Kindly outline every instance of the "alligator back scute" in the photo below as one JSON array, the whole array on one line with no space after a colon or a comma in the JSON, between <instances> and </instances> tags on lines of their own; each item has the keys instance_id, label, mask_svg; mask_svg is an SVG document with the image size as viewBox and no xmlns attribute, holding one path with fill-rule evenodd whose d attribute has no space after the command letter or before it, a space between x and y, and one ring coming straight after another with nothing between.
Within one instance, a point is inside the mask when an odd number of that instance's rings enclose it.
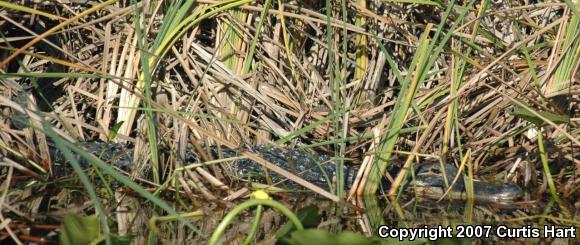
<instances>
[{"instance_id":1,"label":"alligator back scute","mask_svg":"<svg viewBox=\"0 0 580 245\"><path fill-rule=\"evenodd\" d=\"M289 171L313 184L324 188L333 183L333 179L336 173L335 169L336 163L329 157L325 155L314 153L299 148L286 150L268 146L257 146L252 150L266 160L277 166ZM238 177L243 178L253 177L254 181L258 178L260 182L264 182L264 179L260 179L264 174L262 166L254 161L247 159L237 161L235 167ZM345 167L346 185L350 187L354 174L350 167ZM285 180L286 178L272 171L268 172L274 183ZM282 186L289 187L298 187L291 181L287 181Z\"/></svg>"}]
</instances>

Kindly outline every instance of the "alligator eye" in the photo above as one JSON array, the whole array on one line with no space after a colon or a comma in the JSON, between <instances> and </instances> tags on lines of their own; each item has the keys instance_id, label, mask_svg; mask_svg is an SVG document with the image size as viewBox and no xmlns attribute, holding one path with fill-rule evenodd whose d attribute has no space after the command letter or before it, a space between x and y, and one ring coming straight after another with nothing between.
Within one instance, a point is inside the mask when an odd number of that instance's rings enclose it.
<instances>
[{"instance_id":1,"label":"alligator eye","mask_svg":"<svg viewBox=\"0 0 580 245\"><path fill-rule=\"evenodd\" d=\"M431 168L430 170L432 173L439 174L441 173L440 169L436 168Z\"/></svg>"}]
</instances>

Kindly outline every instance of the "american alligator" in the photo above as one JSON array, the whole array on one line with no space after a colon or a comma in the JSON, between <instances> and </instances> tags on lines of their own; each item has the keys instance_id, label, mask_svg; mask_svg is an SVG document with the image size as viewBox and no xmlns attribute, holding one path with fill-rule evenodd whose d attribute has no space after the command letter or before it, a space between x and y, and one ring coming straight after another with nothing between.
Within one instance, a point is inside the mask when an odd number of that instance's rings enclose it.
<instances>
[{"instance_id":1,"label":"american alligator","mask_svg":"<svg viewBox=\"0 0 580 245\"><path fill-rule=\"evenodd\" d=\"M259 146L249 149L273 164L290 171L310 182L321 187L327 187L335 174L335 164L330 157L322 154L312 153L303 149L294 149L286 150L265 146ZM451 165L446 166L443 172L439 163L427 163L418 165L415 169L415 176L408 186L414 189L418 195L431 198L441 198L448 188L442 174L444 173L449 184L457 174L458 169ZM79 142L78 145L84 148L89 152L99 157L106 162L112 162L118 167L126 168L132 164L132 150L126 145L116 143L94 142ZM522 196L523 192L516 184L496 184L474 180L474 199L482 201L507 201L516 199ZM238 179L252 179L259 182L264 182L264 174L262 166L251 160L242 158L229 165ZM454 184L448 195L453 199L466 199L466 189L462 178ZM239 156L238 152L221 147L211 146L211 155L215 158L223 157L223 158ZM355 170L350 166L345 166L345 184L347 188L351 186L355 177ZM188 150L184 160L185 163L197 163L200 159L192 150ZM62 163L66 161L56 148L51 147L54 162ZM269 170L269 175L273 183L282 182L285 178ZM295 187L290 180L281 185ZM84 165L88 166L85 161Z\"/></svg>"}]
</instances>

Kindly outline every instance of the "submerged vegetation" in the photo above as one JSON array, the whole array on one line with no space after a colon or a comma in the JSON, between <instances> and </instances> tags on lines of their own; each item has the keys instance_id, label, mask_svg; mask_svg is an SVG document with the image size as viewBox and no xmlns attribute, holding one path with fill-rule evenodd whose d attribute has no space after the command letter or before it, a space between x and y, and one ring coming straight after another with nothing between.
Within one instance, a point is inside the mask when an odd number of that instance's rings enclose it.
<instances>
[{"instance_id":1,"label":"submerged vegetation","mask_svg":"<svg viewBox=\"0 0 580 245\"><path fill-rule=\"evenodd\" d=\"M536 3L528 1L438 1L418 0L350 1L192 0L0 1L0 215L0 241L76 244L104 242L109 244L189 242L208 243L269 243L292 244L377 243L395 241L376 237L378 226L421 227L425 225L498 224L514 227L553 225L565 227L580 226L580 177L580 119L580 5L571 0ZM333 164L333 176L323 175L327 186L318 186L297 171L301 159L287 158L286 169L252 150L260 144L281 149L303 149L319 159L333 158L316 167ZM418 177L414 167L428 162L456 166L458 174L450 178L442 174L446 187L461 183L465 190L464 201L453 200L453 187L442 190L439 200L426 200L408 184ZM481 185L474 182L509 183L526 191L524 197L509 203L475 203ZM254 172L255 177L237 176L236 162L247 158L271 171ZM92 149L78 141L115 146L115 150ZM273 181L273 173L292 186Z\"/></svg>"}]
</instances>

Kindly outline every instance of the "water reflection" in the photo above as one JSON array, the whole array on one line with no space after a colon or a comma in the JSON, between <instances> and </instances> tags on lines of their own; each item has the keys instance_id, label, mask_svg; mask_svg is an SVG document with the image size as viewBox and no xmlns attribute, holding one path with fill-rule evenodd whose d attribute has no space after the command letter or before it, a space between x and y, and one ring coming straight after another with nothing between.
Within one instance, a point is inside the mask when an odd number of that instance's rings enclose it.
<instances>
[{"instance_id":1,"label":"water reflection","mask_svg":"<svg viewBox=\"0 0 580 245\"><path fill-rule=\"evenodd\" d=\"M531 200L528 193L522 198L515 201L492 202L444 199L440 201L424 198L420 198L413 195L403 195L398 198L390 198L386 196L368 196L355 199L351 202L360 207L364 207L365 211L359 215L359 224L367 236L378 236L379 227L385 226L401 228L410 227L447 227L462 228L472 225L476 228L475 232L483 232L477 229L482 228L484 233L486 228L491 230L485 240L496 241L505 238L497 235L497 229L501 227L505 230L530 231L546 225L577 226L577 222L570 218L566 219L559 219L557 215L564 210L558 205L554 205L555 201ZM539 218L538 214L545 215L545 218ZM459 229L454 229L455 233Z\"/></svg>"}]
</instances>

